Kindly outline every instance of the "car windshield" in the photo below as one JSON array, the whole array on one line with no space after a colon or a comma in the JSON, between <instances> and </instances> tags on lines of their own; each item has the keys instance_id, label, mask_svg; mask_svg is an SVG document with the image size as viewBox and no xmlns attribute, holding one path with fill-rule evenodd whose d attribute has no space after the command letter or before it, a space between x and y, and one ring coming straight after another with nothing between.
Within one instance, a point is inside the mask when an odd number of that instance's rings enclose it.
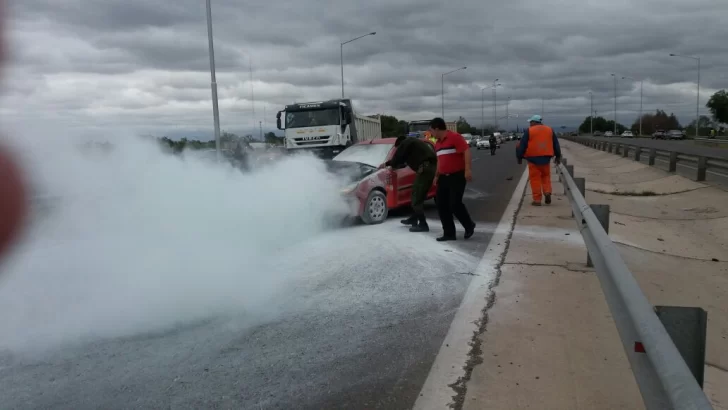
<instances>
[{"instance_id":1,"label":"car windshield","mask_svg":"<svg viewBox=\"0 0 728 410\"><path fill-rule=\"evenodd\" d=\"M340 124L340 119L339 110L335 108L331 109L304 111L300 111L286 112L286 128L294 128L311 127L332 125L336 125Z\"/></svg>"},{"instance_id":2,"label":"car windshield","mask_svg":"<svg viewBox=\"0 0 728 410\"><path fill-rule=\"evenodd\" d=\"M388 156L394 146L393 142L392 144L364 144L354 145L346 149L333 158L334 161L355 162L361 163L375 167L377 167L386 161Z\"/></svg>"}]
</instances>

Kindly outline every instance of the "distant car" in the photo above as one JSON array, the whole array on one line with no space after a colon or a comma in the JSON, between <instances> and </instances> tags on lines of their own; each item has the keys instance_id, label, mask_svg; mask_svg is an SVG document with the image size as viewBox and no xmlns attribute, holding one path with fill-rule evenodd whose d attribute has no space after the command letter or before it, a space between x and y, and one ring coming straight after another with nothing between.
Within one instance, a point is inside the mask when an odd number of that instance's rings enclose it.
<instances>
[{"instance_id":1,"label":"distant car","mask_svg":"<svg viewBox=\"0 0 728 410\"><path fill-rule=\"evenodd\" d=\"M627 130L628 131L624 131L621 136L626 138L630 138L634 137L633 133L632 132Z\"/></svg>"},{"instance_id":2,"label":"distant car","mask_svg":"<svg viewBox=\"0 0 728 410\"><path fill-rule=\"evenodd\" d=\"M665 139L676 139L681 140L686 138L686 133L685 135L684 131L678 130L671 130L666 133Z\"/></svg>"},{"instance_id":3,"label":"distant car","mask_svg":"<svg viewBox=\"0 0 728 410\"><path fill-rule=\"evenodd\" d=\"M335 174L344 176L347 184L341 188L341 193L346 199L350 206L349 216L359 217L365 224L378 224L385 221L390 210L410 205L415 172L406 166L395 169L378 169L379 165L392 158L396 150L394 146L396 138L384 138L358 143L347 148L327 162L328 170ZM428 199L435 197L436 187L434 183L427 195Z\"/></svg>"},{"instance_id":4,"label":"distant car","mask_svg":"<svg viewBox=\"0 0 728 410\"><path fill-rule=\"evenodd\" d=\"M612 137L614 136L613 132L609 131L608 131L604 133L604 137Z\"/></svg>"},{"instance_id":5,"label":"distant car","mask_svg":"<svg viewBox=\"0 0 728 410\"><path fill-rule=\"evenodd\" d=\"M478 150L483 149L489 149L490 147L490 143L488 139L486 138L484 138L477 141L476 147Z\"/></svg>"},{"instance_id":6,"label":"distant car","mask_svg":"<svg viewBox=\"0 0 728 410\"><path fill-rule=\"evenodd\" d=\"M463 138L464 138L470 147L474 146L475 141L476 141L472 134L468 133L464 133L463 135L462 133Z\"/></svg>"},{"instance_id":7,"label":"distant car","mask_svg":"<svg viewBox=\"0 0 728 410\"><path fill-rule=\"evenodd\" d=\"M653 133L652 138L653 139L664 139L666 138L666 134L664 130L657 130Z\"/></svg>"}]
</instances>

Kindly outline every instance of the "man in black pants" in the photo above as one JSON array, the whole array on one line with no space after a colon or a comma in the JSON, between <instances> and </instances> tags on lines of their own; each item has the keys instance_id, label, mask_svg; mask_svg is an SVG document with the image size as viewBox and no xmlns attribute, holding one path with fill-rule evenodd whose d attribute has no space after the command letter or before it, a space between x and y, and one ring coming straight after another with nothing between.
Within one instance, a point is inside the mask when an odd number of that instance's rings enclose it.
<instances>
[{"instance_id":1,"label":"man in black pants","mask_svg":"<svg viewBox=\"0 0 728 410\"><path fill-rule=\"evenodd\" d=\"M490 151L492 156L495 155L497 147L498 141L494 134L491 134L489 138L489 145Z\"/></svg>"},{"instance_id":2,"label":"man in black pants","mask_svg":"<svg viewBox=\"0 0 728 410\"><path fill-rule=\"evenodd\" d=\"M437 174L434 181L437 185L436 202L444 233L436 241L450 241L456 239L453 215L455 215L465 229L465 239L472 237L475 231L475 225L462 201L465 189L466 183L472 180L471 162L472 162L470 146L460 134L448 130L443 118L434 118L430 123L430 132L437 140L435 147L437 158Z\"/></svg>"},{"instance_id":3,"label":"man in black pants","mask_svg":"<svg viewBox=\"0 0 728 410\"><path fill-rule=\"evenodd\" d=\"M405 164L409 166L416 174L412 187L411 203L413 211L413 215L406 219L401 221L403 225L411 225L410 232L429 232L429 227L427 223L424 211L424 203L427 198L427 194L431 187L437 170L437 158L431 144L417 138L401 136L395 142L396 151L392 159L380 165L380 169L387 167L398 167Z\"/></svg>"}]
</instances>

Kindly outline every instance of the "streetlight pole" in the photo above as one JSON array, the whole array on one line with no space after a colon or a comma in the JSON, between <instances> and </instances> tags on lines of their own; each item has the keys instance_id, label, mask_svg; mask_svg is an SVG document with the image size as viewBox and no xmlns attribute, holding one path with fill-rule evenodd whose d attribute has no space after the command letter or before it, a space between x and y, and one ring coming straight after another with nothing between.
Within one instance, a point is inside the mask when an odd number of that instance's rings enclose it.
<instances>
[{"instance_id":1,"label":"streetlight pole","mask_svg":"<svg viewBox=\"0 0 728 410\"><path fill-rule=\"evenodd\" d=\"M481 137L485 137L484 126L484 91L489 87L483 87L485 88L481 88Z\"/></svg>"},{"instance_id":2,"label":"streetlight pole","mask_svg":"<svg viewBox=\"0 0 728 410\"><path fill-rule=\"evenodd\" d=\"M507 98L506 111L506 132L509 132L509 105L511 97L510 96Z\"/></svg>"},{"instance_id":3,"label":"streetlight pole","mask_svg":"<svg viewBox=\"0 0 728 410\"><path fill-rule=\"evenodd\" d=\"M594 117L593 104L593 95L592 91L589 91L590 99L590 135L594 136L593 135L593 121Z\"/></svg>"},{"instance_id":4,"label":"streetlight pole","mask_svg":"<svg viewBox=\"0 0 728 410\"><path fill-rule=\"evenodd\" d=\"M214 129L216 150L216 158L219 162L221 157L220 136L219 113L218 102L217 85L216 81L215 64L213 38L211 8L211 0L206 0L206 6L209 56L211 79L211 86L213 110Z\"/></svg>"},{"instance_id":5,"label":"streetlight pole","mask_svg":"<svg viewBox=\"0 0 728 410\"><path fill-rule=\"evenodd\" d=\"M542 96L542 101L541 114L542 118L544 115L544 99Z\"/></svg>"},{"instance_id":6,"label":"streetlight pole","mask_svg":"<svg viewBox=\"0 0 728 410\"><path fill-rule=\"evenodd\" d=\"M642 127L643 105L643 80L640 80L640 103L639 124L639 134L641 137L642 133ZM631 77L625 76L623 76L622 79L630 79L634 81L638 81L636 79Z\"/></svg>"},{"instance_id":7,"label":"streetlight pole","mask_svg":"<svg viewBox=\"0 0 728 410\"><path fill-rule=\"evenodd\" d=\"M464 70L468 67L465 66L460 68L441 74L441 104L442 116L443 120L445 119L444 102L444 78L445 76L450 74L461 70Z\"/></svg>"},{"instance_id":8,"label":"streetlight pole","mask_svg":"<svg viewBox=\"0 0 728 410\"><path fill-rule=\"evenodd\" d=\"M695 132L695 137L698 138L699 130L699 120L700 98L700 57L682 55L671 53L670 56L674 57L678 57L689 58L697 61L697 94L696 109Z\"/></svg>"},{"instance_id":9,"label":"streetlight pole","mask_svg":"<svg viewBox=\"0 0 728 410\"><path fill-rule=\"evenodd\" d=\"M495 129L496 133L498 131L497 106L497 86L502 85L497 83L500 79L495 79L493 82L493 87L492 85L493 93L493 116Z\"/></svg>"},{"instance_id":10,"label":"streetlight pole","mask_svg":"<svg viewBox=\"0 0 728 410\"><path fill-rule=\"evenodd\" d=\"M341 43L340 44L341 71L341 82L342 100L345 96L344 95L344 70L343 51L343 47L344 45L352 42L362 38L364 37L376 35L376 32L371 32Z\"/></svg>"},{"instance_id":11,"label":"streetlight pole","mask_svg":"<svg viewBox=\"0 0 728 410\"><path fill-rule=\"evenodd\" d=\"M616 138L617 134L617 77L615 73L609 74L614 77L614 135Z\"/></svg>"}]
</instances>

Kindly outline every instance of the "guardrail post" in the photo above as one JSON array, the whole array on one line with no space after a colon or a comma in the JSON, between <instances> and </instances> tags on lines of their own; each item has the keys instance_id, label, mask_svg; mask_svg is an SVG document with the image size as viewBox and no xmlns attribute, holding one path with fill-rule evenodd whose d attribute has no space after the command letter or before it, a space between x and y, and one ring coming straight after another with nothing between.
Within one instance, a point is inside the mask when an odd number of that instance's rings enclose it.
<instances>
[{"instance_id":1,"label":"guardrail post","mask_svg":"<svg viewBox=\"0 0 728 410\"><path fill-rule=\"evenodd\" d=\"M565 162L564 165L566 169L568 174L573 178L574 172L574 166L572 165L567 165ZM567 184L562 179L561 183L562 182L564 189L564 195L568 194L567 193Z\"/></svg>"},{"instance_id":2,"label":"guardrail post","mask_svg":"<svg viewBox=\"0 0 728 410\"><path fill-rule=\"evenodd\" d=\"M561 162L565 167L568 163L568 162L567 158L563 158L562 157ZM558 176L558 181L561 182L562 182L561 173L557 172Z\"/></svg>"},{"instance_id":3,"label":"guardrail post","mask_svg":"<svg viewBox=\"0 0 728 410\"><path fill-rule=\"evenodd\" d=\"M583 197L585 198L586 188L585 190L586 182L585 178L573 178L574 182L582 196ZM572 211L571 216L574 217L574 213L572 209Z\"/></svg>"},{"instance_id":4,"label":"guardrail post","mask_svg":"<svg viewBox=\"0 0 728 410\"><path fill-rule=\"evenodd\" d=\"M635 149L635 155L634 159L639 162L641 159L642 147L636 146Z\"/></svg>"},{"instance_id":5,"label":"guardrail post","mask_svg":"<svg viewBox=\"0 0 728 410\"><path fill-rule=\"evenodd\" d=\"M707 332L707 312L701 308L695 307L655 306L655 312L693 375L700 386L703 388Z\"/></svg>"},{"instance_id":6,"label":"guardrail post","mask_svg":"<svg viewBox=\"0 0 728 410\"><path fill-rule=\"evenodd\" d=\"M595 215L599 222L602 227L607 234L609 233L610 213L610 205L605 205L597 204L595 205L590 205L591 210ZM593 267L593 263L589 254L587 254L587 267Z\"/></svg>"},{"instance_id":7,"label":"guardrail post","mask_svg":"<svg viewBox=\"0 0 728 410\"><path fill-rule=\"evenodd\" d=\"M702 157L698 157L697 168L697 176L696 180L699 181L705 181L706 177L707 165L707 159L708 158L700 156Z\"/></svg>"},{"instance_id":8,"label":"guardrail post","mask_svg":"<svg viewBox=\"0 0 728 410\"><path fill-rule=\"evenodd\" d=\"M648 165L653 166L655 165L655 162L657 153L656 148L651 148L649 152L649 156Z\"/></svg>"},{"instance_id":9,"label":"guardrail post","mask_svg":"<svg viewBox=\"0 0 728 410\"><path fill-rule=\"evenodd\" d=\"M676 172L677 161L678 157L678 153L673 151L674 152L670 152L669 161L669 172Z\"/></svg>"},{"instance_id":10,"label":"guardrail post","mask_svg":"<svg viewBox=\"0 0 728 410\"><path fill-rule=\"evenodd\" d=\"M614 148L614 144L610 143L607 143L607 149L608 153L612 153Z\"/></svg>"},{"instance_id":11,"label":"guardrail post","mask_svg":"<svg viewBox=\"0 0 728 410\"><path fill-rule=\"evenodd\" d=\"M623 148L622 156L626 158L629 156L629 148L631 148L627 145L624 145Z\"/></svg>"}]
</instances>

